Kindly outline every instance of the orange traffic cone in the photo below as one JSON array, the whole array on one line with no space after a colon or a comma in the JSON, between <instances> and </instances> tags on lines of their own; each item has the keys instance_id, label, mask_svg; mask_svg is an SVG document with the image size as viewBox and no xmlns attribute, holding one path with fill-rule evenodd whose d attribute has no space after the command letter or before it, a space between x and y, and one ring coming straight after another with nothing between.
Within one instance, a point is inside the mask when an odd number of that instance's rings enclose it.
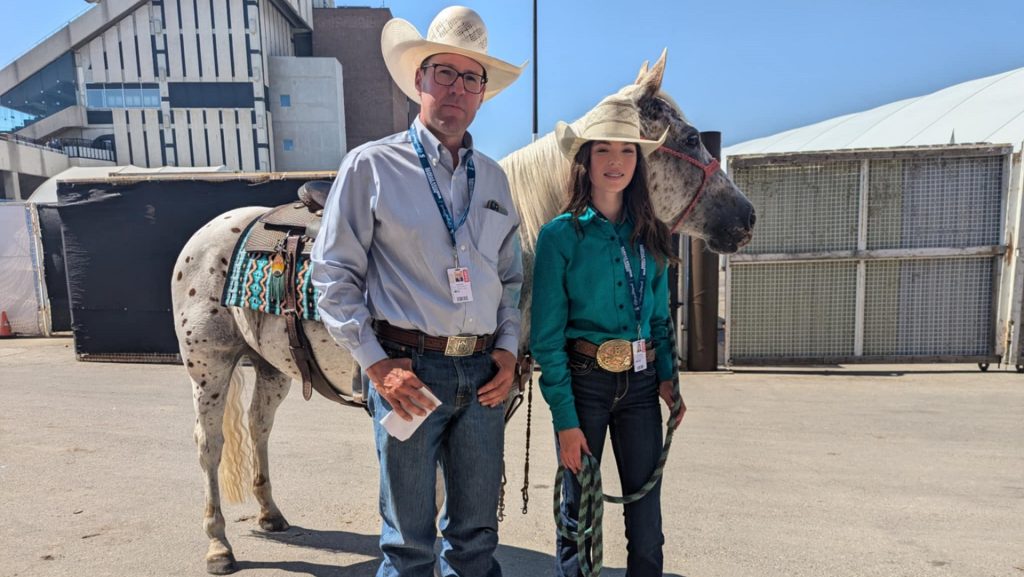
<instances>
[{"instance_id":1,"label":"orange traffic cone","mask_svg":"<svg viewBox=\"0 0 1024 577\"><path fill-rule=\"evenodd\" d=\"M8 319L6 311L0 311L0 338L4 338L13 337L13 334L10 323Z\"/></svg>"}]
</instances>

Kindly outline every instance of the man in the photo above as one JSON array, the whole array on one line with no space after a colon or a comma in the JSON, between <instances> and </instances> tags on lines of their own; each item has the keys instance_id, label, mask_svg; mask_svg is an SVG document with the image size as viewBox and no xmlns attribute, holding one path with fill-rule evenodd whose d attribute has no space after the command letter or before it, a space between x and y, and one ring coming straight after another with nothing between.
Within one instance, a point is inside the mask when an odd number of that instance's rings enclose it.
<instances>
[{"instance_id":1,"label":"man","mask_svg":"<svg viewBox=\"0 0 1024 577\"><path fill-rule=\"evenodd\" d=\"M312 252L314 285L320 290L319 312L334 339L349 350L373 383L368 394L380 464L381 562L377 577L426 577L434 575L435 465L441 463L446 494L440 565L442 575L469 577L500 576L502 571L493 556L498 541L496 516L503 454L503 407L512 385L519 339L522 266L516 215L506 177L496 162L476 151L467 130L481 104L515 81L522 69L487 55L487 30L478 14L465 7L449 7L436 16L425 39L405 20L393 19L384 26L381 43L384 59L394 82L422 108L410 130L355 148L343 161L325 209L322 228ZM406 441L391 437L380 421L390 411L405 421L430 414ZM425 385L441 403L436 406L424 392Z\"/></svg>"}]
</instances>

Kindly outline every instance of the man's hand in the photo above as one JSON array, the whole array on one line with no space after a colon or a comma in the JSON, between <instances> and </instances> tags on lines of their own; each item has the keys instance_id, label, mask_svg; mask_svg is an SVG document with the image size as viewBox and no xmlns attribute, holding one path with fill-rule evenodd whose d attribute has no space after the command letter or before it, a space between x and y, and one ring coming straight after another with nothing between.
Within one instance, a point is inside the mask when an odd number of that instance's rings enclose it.
<instances>
[{"instance_id":1,"label":"man's hand","mask_svg":"<svg viewBox=\"0 0 1024 577\"><path fill-rule=\"evenodd\" d=\"M659 388L659 393L661 397L665 402L670 411L671 411L673 403L672 395L673 389L673 382L670 380L666 381L661 381ZM676 420L676 427L680 424L686 412L686 405L680 393L680 399L681 405L679 413Z\"/></svg>"},{"instance_id":2,"label":"man's hand","mask_svg":"<svg viewBox=\"0 0 1024 577\"><path fill-rule=\"evenodd\" d=\"M366 370L377 391L392 407L396 414L407 421L411 421L413 414L420 416L427 414L427 410L431 410L435 407L434 403L419 390L425 384L411 371L412 361L408 357L397 359L385 359L377 362Z\"/></svg>"},{"instance_id":3,"label":"man's hand","mask_svg":"<svg viewBox=\"0 0 1024 577\"><path fill-rule=\"evenodd\" d=\"M585 453L591 455L586 439L581 429L579 427L558 431L559 452L561 464L567 469L578 475L582 467L582 454Z\"/></svg>"},{"instance_id":4,"label":"man's hand","mask_svg":"<svg viewBox=\"0 0 1024 577\"><path fill-rule=\"evenodd\" d=\"M496 407L504 403L514 382L516 361L516 357L511 352L501 349L495 349L490 355L498 367L498 372L492 380L487 383L477 391L479 401L483 406Z\"/></svg>"}]
</instances>

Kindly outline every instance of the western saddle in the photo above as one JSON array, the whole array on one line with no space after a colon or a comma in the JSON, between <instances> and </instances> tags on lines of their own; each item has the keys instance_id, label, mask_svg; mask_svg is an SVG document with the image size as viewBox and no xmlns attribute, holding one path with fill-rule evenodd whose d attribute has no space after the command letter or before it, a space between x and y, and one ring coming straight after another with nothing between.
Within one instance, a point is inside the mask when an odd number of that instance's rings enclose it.
<instances>
[{"instance_id":1,"label":"western saddle","mask_svg":"<svg viewBox=\"0 0 1024 577\"><path fill-rule=\"evenodd\" d=\"M285 318L291 355L302 376L304 398L309 401L313 389L329 400L348 406L365 407L365 402L360 387L353 387L353 396L349 398L336 389L326 378L315 359L307 337L302 327L302 311L298 310L297 277L301 257L308 257L319 230L323 211L332 183L328 181L311 181L303 184L298 191L298 201L276 207L257 219L244 245L244 250L251 253L263 253L273 255L275 260L279 257L284 260L282 313Z\"/></svg>"}]
</instances>

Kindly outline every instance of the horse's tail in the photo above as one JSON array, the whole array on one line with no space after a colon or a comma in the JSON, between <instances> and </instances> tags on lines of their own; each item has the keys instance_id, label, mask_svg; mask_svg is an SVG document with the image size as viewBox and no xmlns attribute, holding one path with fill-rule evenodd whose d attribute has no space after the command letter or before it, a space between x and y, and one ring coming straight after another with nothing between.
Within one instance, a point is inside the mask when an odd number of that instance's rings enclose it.
<instances>
[{"instance_id":1,"label":"horse's tail","mask_svg":"<svg viewBox=\"0 0 1024 577\"><path fill-rule=\"evenodd\" d=\"M246 501L251 492L252 484L252 464L254 453L250 434L244 422L243 391L246 383L239 367L235 366L230 378L222 427L224 438L224 443L221 462L219 468L219 485L223 498L230 503L240 503Z\"/></svg>"}]
</instances>

